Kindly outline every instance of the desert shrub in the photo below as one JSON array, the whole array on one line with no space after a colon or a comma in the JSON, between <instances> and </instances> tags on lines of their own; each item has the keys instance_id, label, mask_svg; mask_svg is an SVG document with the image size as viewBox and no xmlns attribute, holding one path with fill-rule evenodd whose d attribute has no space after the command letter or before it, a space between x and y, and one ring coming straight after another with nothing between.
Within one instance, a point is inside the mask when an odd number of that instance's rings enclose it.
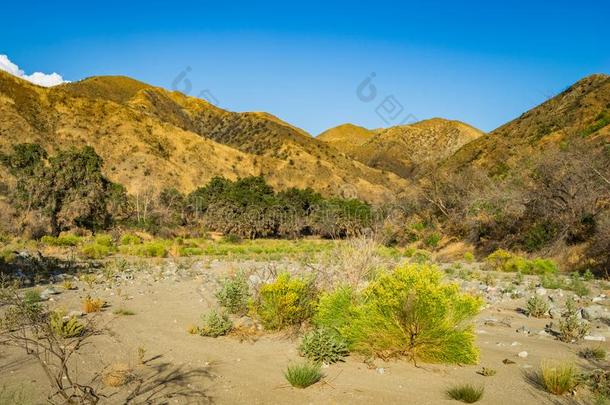
<instances>
[{"instance_id":1,"label":"desert shrub","mask_svg":"<svg viewBox=\"0 0 610 405\"><path fill-rule=\"evenodd\" d=\"M220 288L215 294L219 304L227 309L231 314L245 314L248 309L248 302L250 298L249 288L245 272L241 271L232 277L221 280L220 284Z\"/></svg>"},{"instance_id":2,"label":"desert shrub","mask_svg":"<svg viewBox=\"0 0 610 405\"><path fill-rule=\"evenodd\" d=\"M205 251L203 248L190 246L180 246L178 250L179 257L180 256L184 257L195 256L199 256L204 255Z\"/></svg>"},{"instance_id":3,"label":"desert shrub","mask_svg":"<svg viewBox=\"0 0 610 405\"><path fill-rule=\"evenodd\" d=\"M577 342L584 338L584 337L589 331L589 325L580 319L579 319L577 307L573 299L570 298L566 300L566 307L559 321L559 334L558 338L562 341L567 342Z\"/></svg>"},{"instance_id":4,"label":"desert shrub","mask_svg":"<svg viewBox=\"0 0 610 405\"><path fill-rule=\"evenodd\" d=\"M531 260L511 253L502 249L498 249L486 258L486 264L488 269L496 271L511 272L518 272L526 275L535 274L539 275L554 274L558 272L557 266L552 260L539 258Z\"/></svg>"},{"instance_id":5,"label":"desert shrub","mask_svg":"<svg viewBox=\"0 0 610 405\"><path fill-rule=\"evenodd\" d=\"M136 235L132 234L124 234L121 239L120 242L121 245L136 245L141 243L142 241L140 237Z\"/></svg>"},{"instance_id":6,"label":"desert shrub","mask_svg":"<svg viewBox=\"0 0 610 405\"><path fill-rule=\"evenodd\" d=\"M591 391L599 397L605 400L600 403L607 404L607 398L610 397L610 370L596 369L584 375L584 381Z\"/></svg>"},{"instance_id":7,"label":"desert shrub","mask_svg":"<svg viewBox=\"0 0 610 405\"><path fill-rule=\"evenodd\" d=\"M321 295L315 314L313 318L313 323L320 328L324 328L339 332L348 326L354 316L354 311L357 295L351 287L341 286L332 292L328 292Z\"/></svg>"},{"instance_id":8,"label":"desert shrub","mask_svg":"<svg viewBox=\"0 0 610 405\"><path fill-rule=\"evenodd\" d=\"M26 291L23 298L25 304L32 305L33 305L38 303L42 301L40 291L36 289L32 289Z\"/></svg>"},{"instance_id":9,"label":"desert shrub","mask_svg":"<svg viewBox=\"0 0 610 405\"><path fill-rule=\"evenodd\" d=\"M331 255L335 258L339 269L338 277L352 286L356 287L361 283L369 279L374 272L381 264L381 259L378 251L380 247L371 237L360 237L358 238L353 238L339 245Z\"/></svg>"},{"instance_id":10,"label":"desert shrub","mask_svg":"<svg viewBox=\"0 0 610 405\"><path fill-rule=\"evenodd\" d=\"M535 381L548 392L555 395L562 395L573 391L578 383L578 376L579 374L574 364L567 362L562 363L552 362L543 362L534 376Z\"/></svg>"},{"instance_id":11,"label":"desert shrub","mask_svg":"<svg viewBox=\"0 0 610 405\"><path fill-rule=\"evenodd\" d=\"M83 304L83 311L86 313L100 312L105 304L106 303L102 300L98 298L93 298L89 296L87 296L84 301Z\"/></svg>"},{"instance_id":12,"label":"desert shrub","mask_svg":"<svg viewBox=\"0 0 610 405\"><path fill-rule=\"evenodd\" d=\"M50 326L53 332L58 336L64 338L71 338L81 336L85 330L85 326L74 316L66 317L64 311L55 311L50 314Z\"/></svg>"},{"instance_id":13,"label":"desert shrub","mask_svg":"<svg viewBox=\"0 0 610 405\"><path fill-rule=\"evenodd\" d=\"M229 333L233 329L233 324L226 313L220 313L216 310L212 310L207 314L202 316L203 322L203 326L198 329L198 333L202 336L211 337L216 337L223 336Z\"/></svg>"},{"instance_id":14,"label":"desert shrub","mask_svg":"<svg viewBox=\"0 0 610 405\"><path fill-rule=\"evenodd\" d=\"M569 289L579 296L582 297L589 295L590 291L587 286L586 283L581 280L579 272L573 272L570 278L570 282L567 287Z\"/></svg>"},{"instance_id":15,"label":"desert shrub","mask_svg":"<svg viewBox=\"0 0 610 405\"><path fill-rule=\"evenodd\" d=\"M312 316L315 308L316 292L312 280L301 278L291 277L289 273L281 273L274 282L262 286L259 291L257 299L252 304L253 310L257 314L265 328L272 330L281 329L288 326L300 324Z\"/></svg>"},{"instance_id":16,"label":"desert shrub","mask_svg":"<svg viewBox=\"0 0 610 405\"><path fill-rule=\"evenodd\" d=\"M331 327L335 326L348 343L352 350L369 355L374 355L384 358L406 356L415 361L468 364L476 363L478 359L478 350L474 343L475 337L469 320L477 314L482 304L482 299L466 294L462 294L456 284L443 284L442 274L436 267L428 265L405 265L387 273L381 273L362 293L362 298L350 299L351 305L347 305L349 295L342 291L323 298L316 321L327 319L328 315L321 315L320 311L328 312L328 308L337 308L341 312L325 322Z\"/></svg>"},{"instance_id":17,"label":"desert shrub","mask_svg":"<svg viewBox=\"0 0 610 405\"><path fill-rule=\"evenodd\" d=\"M430 261L432 256L431 253L425 250L424 250L419 249L415 250L411 256L411 260L415 263L419 264L423 264L428 262Z\"/></svg>"},{"instance_id":18,"label":"desert shrub","mask_svg":"<svg viewBox=\"0 0 610 405\"><path fill-rule=\"evenodd\" d=\"M135 245L123 245L120 249L121 253L145 257L166 257L168 253L168 248L167 250L166 244L161 241L153 241Z\"/></svg>"},{"instance_id":19,"label":"desert shrub","mask_svg":"<svg viewBox=\"0 0 610 405\"><path fill-rule=\"evenodd\" d=\"M474 403L480 400L483 395L484 391L484 387L478 387L468 384L453 387L447 390L447 394L448 398L466 403Z\"/></svg>"},{"instance_id":20,"label":"desert shrub","mask_svg":"<svg viewBox=\"0 0 610 405\"><path fill-rule=\"evenodd\" d=\"M599 360L597 361L605 360L607 353L606 351L603 347L599 346L601 347L596 347L594 348L588 347L581 349L578 353L580 357L591 360Z\"/></svg>"},{"instance_id":21,"label":"desert shrub","mask_svg":"<svg viewBox=\"0 0 610 405\"><path fill-rule=\"evenodd\" d=\"M552 274L545 274L541 276L540 280L541 286L547 289L559 289L564 288L567 286L566 285L562 279Z\"/></svg>"},{"instance_id":22,"label":"desert shrub","mask_svg":"<svg viewBox=\"0 0 610 405\"><path fill-rule=\"evenodd\" d=\"M70 234L63 234L57 237L55 237L46 235L41 238L41 241L45 244L51 246L61 246L59 247L77 246L81 242L82 238L76 235Z\"/></svg>"},{"instance_id":23,"label":"desert shrub","mask_svg":"<svg viewBox=\"0 0 610 405\"><path fill-rule=\"evenodd\" d=\"M549 305L547 301L543 298L537 295L533 295L527 302L527 306L525 311L527 315L533 317L537 318L541 318L545 316L549 310Z\"/></svg>"},{"instance_id":24,"label":"desert shrub","mask_svg":"<svg viewBox=\"0 0 610 405\"><path fill-rule=\"evenodd\" d=\"M98 242L95 242L84 245L81 249L82 255L88 258L93 259L100 259L108 256L111 252L111 247L101 244L96 243Z\"/></svg>"},{"instance_id":25,"label":"desert shrub","mask_svg":"<svg viewBox=\"0 0 610 405\"><path fill-rule=\"evenodd\" d=\"M487 377L496 375L497 371L494 369L486 367L481 367L483 368L479 371L477 373L483 376L485 376Z\"/></svg>"},{"instance_id":26,"label":"desert shrub","mask_svg":"<svg viewBox=\"0 0 610 405\"><path fill-rule=\"evenodd\" d=\"M103 234L97 234L94 239L95 243L101 245L109 247L113 247L113 239L111 235Z\"/></svg>"},{"instance_id":27,"label":"desert shrub","mask_svg":"<svg viewBox=\"0 0 610 405\"><path fill-rule=\"evenodd\" d=\"M473 262L475 258L473 253L471 252L465 252L463 256L464 260L469 263Z\"/></svg>"},{"instance_id":28,"label":"desert shrub","mask_svg":"<svg viewBox=\"0 0 610 405\"><path fill-rule=\"evenodd\" d=\"M299 350L300 354L310 360L319 363L324 363L329 364L341 361L349 354L349 350L345 341L338 333L330 329L317 329L310 332L303 337Z\"/></svg>"},{"instance_id":29,"label":"desert shrub","mask_svg":"<svg viewBox=\"0 0 610 405\"><path fill-rule=\"evenodd\" d=\"M441 235L437 233L431 233L425 237L424 241L423 241L426 246L432 248L436 248L441 239Z\"/></svg>"},{"instance_id":30,"label":"desert shrub","mask_svg":"<svg viewBox=\"0 0 610 405\"><path fill-rule=\"evenodd\" d=\"M324 377L319 364L311 363L306 362L306 363L295 364L289 365L284 373L285 378L289 382L291 386L298 388L305 388L316 383Z\"/></svg>"}]
</instances>

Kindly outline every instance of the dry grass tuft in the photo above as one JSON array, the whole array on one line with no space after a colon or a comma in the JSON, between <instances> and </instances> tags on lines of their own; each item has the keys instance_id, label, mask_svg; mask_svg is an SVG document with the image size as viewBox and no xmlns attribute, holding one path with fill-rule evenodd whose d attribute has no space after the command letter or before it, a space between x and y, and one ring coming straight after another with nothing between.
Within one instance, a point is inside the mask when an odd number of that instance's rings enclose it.
<instances>
[{"instance_id":1,"label":"dry grass tuft","mask_svg":"<svg viewBox=\"0 0 610 405\"><path fill-rule=\"evenodd\" d=\"M120 387L126 384L133 379L133 374L131 368L125 364L118 363L111 366L109 371L102 376L102 380L103 384L107 387Z\"/></svg>"},{"instance_id":2,"label":"dry grass tuft","mask_svg":"<svg viewBox=\"0 0 610 405\"><path fill-rule=\"evenodd\" d=\"M105 304L106 303L102 300L98 298L93 298L89 296L87 296L83 303L83 310L85 313L89 313L100 312Z\"/></svg>"}]
</instances>

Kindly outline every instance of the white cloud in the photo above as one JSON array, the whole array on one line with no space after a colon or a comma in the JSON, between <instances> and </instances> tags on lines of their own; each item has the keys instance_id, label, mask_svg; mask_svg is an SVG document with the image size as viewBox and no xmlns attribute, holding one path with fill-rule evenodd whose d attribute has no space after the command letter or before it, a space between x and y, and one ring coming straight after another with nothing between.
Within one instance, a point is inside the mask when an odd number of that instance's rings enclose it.
<instances>
[{"instance_id":1,"label":"white cloud","mask_svg":"<svg viewBox=\"0 0 610 405\"><path fill-rule=\"evenodd\" d=\"M2 70L40 86L47 87L55 86L63 83L67 83L68 81L63 80L62 76L56 73L47 74L40 72L35 72L29 75L28 75L15 64L11 62L7 55L0 54L0 70Z\"/></svg>"}]
</instances>

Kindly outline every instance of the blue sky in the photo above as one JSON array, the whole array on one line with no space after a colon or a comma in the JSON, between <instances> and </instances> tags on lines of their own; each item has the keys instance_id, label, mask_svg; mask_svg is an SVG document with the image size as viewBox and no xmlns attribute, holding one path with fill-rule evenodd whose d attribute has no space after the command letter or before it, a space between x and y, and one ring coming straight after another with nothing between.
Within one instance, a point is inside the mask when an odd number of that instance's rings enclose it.
<instances>
[{"instance_id":1,"label":"blue sky","mask_svg":"<svg viewBox=\"0 0 610 405\"><path fill-rule=\"evenodd\" d=\"M123 74L166 88L174 87L208 99L231 111L267 111L314 134L346 121L372 128L393 125L407 120L440 117L460 120L489 131L554 95L578 79L593 73L610 73L610 43L609 39L610 3L606 1L557 1L552 2L532 1L468 1L334 2L330 1L286 2L148 2L136 5L126 1L106 1L92 7L83 2L69 2L20 5L4 3L0 54L5 54L25 72L56 72L72 82L92 75ZM358 97L358 87L372 73L375 98Z\"/></svg>"}]
</instances>

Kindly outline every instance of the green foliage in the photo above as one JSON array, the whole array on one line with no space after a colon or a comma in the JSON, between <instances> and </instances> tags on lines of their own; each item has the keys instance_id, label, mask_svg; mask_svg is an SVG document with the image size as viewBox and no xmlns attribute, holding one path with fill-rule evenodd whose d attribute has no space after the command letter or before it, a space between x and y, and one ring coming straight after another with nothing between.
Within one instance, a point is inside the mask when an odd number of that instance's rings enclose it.
<instances>
[{"instance_id":1,"label":"green foliage","mask_svg":"<svg viewBox=\"0 0 610 405\"><path fill-rule=\"evenodd\" d=\"M261 287L257 298L252 305L254 311L258 316L266 329L275 330L281 329L293 325L298 325L307 320L313 315L316 302L316 293L313 281L301 278L291 277L289 273L281 273L273 283L266 284Z\"/></svg>"},{"instance_id":2,"label":"green foliage","mask_svg":"<svg viewBox=\"0 0 610 405\"><path fill-rule=\"evenodd\" d=\"M111 235L101 234L99 234L95 236L94 241L96 244L104 246L111 248L113 245L113 239Z\"/></svg>"},{"instance_id":3,"label":"green foliage","mask_svg":"<svg viewBox=\"0 0 610 405\"><path fill-rule=\"evenodd\" d=\"M469 263L472 263L475 259L474 254L471 252L465 252L463 256L464 260Z\"/></svg>"},{"instance_id":4,"label":"green foliage","mask_svg":"<svg viewBox=\"0 0 610 405\"><path fill-rule=\"evenodd\" d=\"M605 400L601 403L607 403L607 400L610 395L610 370L600 369L596 369L584 375L584 379L586 384L593 393Z\"/></svg>"},{"instance_id":5,"label":"green foliage","mask_svg":"<svg viewBox=\"0 0 610 405\"><path fill-rule=\"evenodd\" d=\"M84 245L81 249L81 253L86 257L92 259L101 259L105 257L109 256L112 251L111 247L94 242Z\"/></svg>"},{"instance_id":6,"label":"green foliage","mask_svg":"<svg viewBox=\"0 0 610 405\"><path fill-rule=\"evenodd\" d=\"M52 246L65 247L72 246L76 246L82 242L82 238L76 235L70 234L63 234L57 237L46 235L41 238L41 242L47 245Z\"/></svg>"},{"instance_id":7,"label":"green foliage","mask_svg":"<svg viewBox=\"0 0 610 405\"><path fill-rule=\"evenodd\" d=\"M215 294L219 304L227 309L230 313L242 315L247 313L250 296L249 288L245 272L241 271L232 277L221 280L220 284L220 288Z\"/></svg>"},{"instance_id":8,"label":"green foliage","mask_svg":"<svg viewBox=\"0 0 610 405\"><path fill-rule=\"evenodd\" d=\"M23 299L25 304L31 305L34 304L41 302L41 295L39 290L35 289L31 289L26 291Z\"/></svg>"},{"instance_id":9,"label":"green foliage","mask_svg":"<svg viewBox=\"0 0 610 405\"><path fill-rule=\"evenodd\" d=\"M292 386L296 388L305 388L316 383L321 380L324 376L321 370L321 366L319 364L304 362L306 363L294 364L289 365L284 373L285 378L290 384Z\"/></svg>"},{"instance_id":10,"label":"green foliage","mask_svg":"<svg viewBox=\"0 0 610 405\"><path fill-rule=\"evenodd\" d=\"M587 296L591 293L586 285L587 284L582 281L578 272L573 272L570 278L570 282L567 288L573 291L577 295L581 297Z\"/></svg>"},{"instance_id":11,"label":"green foliage","mask_svg":"<svg viewBox=\"0 0 610 405\"><path fill-rule=\"evenodd\" d=\"M606 111L602 111L595 119L594 123L589 126L582 131L581 135L584 137L588 136L596 132L601 129L610 124L610 112Z\"/></svg>"},{"instance_id":12,"label":"green foliage","mask_svg":"<svg viewBox=\"0 0 610 405\"><path fill-rule=\"evenodd\" d=\"M223 336L229 333L233 329L233 324L226 313L220 313L215 310L211 310L207 315L202 316L203 322L203 326L198 329L198 333L202 336L211 337L216 337Z\"/></svg>"},{"instance_id":13,"label":"green foliage","mask_svg":"<svg viewBox=\"0 0 610 405\"><path fill-rule=\"evenodd\" d=\"M523 237L523 244L525 248L528 252L534 252L540 249L556 237L557 231L555 227L551 224L547 222L543 222L534 225L526 231Z\"/></svg>"},{"instance_id":14,"label":"green foliage","mask_svg":"<svg viewBox=\"0 0 610 405\"><path fill-rule=\"evenodd\" d=\"M559 340L566 342L577 342L584 338L584 336L588 333L590 328L586 323L579 319L577 307L573 299L571 297L566 300L566 307L559 321Z\"/></svg>"},{"instance_id":15,"label":"green foliage","mask_svg":"<svg viewBox=\"0 0 610 405\"><path fill-rule=\"evenodd\" d=\"M351 350L384 358L407 356L414 361L462 364L472 364L478 362L478 350L475 345L475 338L472 325L468 321L477 314L482 304L482 299L466 294L462 294L456 284L443 284L442 273L435 267L428 265L406 265L387 273L380 273L374 281L362 292L360 297L355 297L346 289L322 297L315 320L319 325L336 329L347 341Z\"/></svg>"},{"instance_id":16,"label":"green foliage","mask_svg":"<svg viewBox=\"0 0 610 405\"><path fill-rule=\"evenodd\" d=\"M508 272L519 272L526 275L537 274L537 275L552 274L559 272L557 266L552 260L539 258L531 260L511 253L505 250L498 249L486 258L486 262L487 266L490 270Z\"/></svg>"},{"instance_id":17,"label":"green foliage","mask_svg":"<svg viewBox=\"0 0 610 405\"><path fill-rule=\"evenodd\" d=\"M468 384L453 387L447 390L447 394L448 398L466 403L474 403L478 401L482 398L484 391L484 387L478 387Z\"/></svg>"},{"instance_id":18,"label":"green foliage","mask_svg":"<svg viewBox=\"0 0 610 405\"><path fill-rule=\"evenodd\" d=\"M540 277L541 286L547 289L561 289L566 287L566 285L562 279L554 275L550 274L545 274Z\"/></svg>"},{"instance_id":19,"label":"green foliage","mask_svg":"<svg viewBox=\"0 0 610 405\"><path fill-rule=\"evenodd\" d=\"M65 338L71 338L81 336L85 330L85 326L74 316L66 317L64 311L55 311L50 314L50 327L54 334L60 337Z\"/></svg>"},{"instance_id":20,"label":"green foliage","mask_svg":"<svg viewBox=\"0 0 610 405\"><path fill-rule=\"evenodd\" d=\"M127 233L123 235L120 242L121 245L136 245L142 243L142 241L140 237L136 235Z\"/></svg>"},{"instance_id":21,"label":"green foliage","mask_svg":"<svg viewBox=\"0 0 610 405\"><path fill-rule=\"evenodd\" d=\"M166 257L168 253L167 242L163 241L151 241L143 243L134 245L122 245L119 249L121 253L131 255L143 257Z\"/></svg>"},{"instance_id":22,"label":"green foliage","mask_svg":"<svg viewBox=\"0 0 610 405\"><path fill-rule=\"evenodd\" d=\"M317 329L310 332L303 337L299 350L300 354L310 360L319 363L331 364L336 362L343 361L344 357L348 356L349 352L346 342L337 332L329 329Z\"/></svg>"},{"instance_id":23,"label":"green foliage","mask_svg":"<svg viewBox=\"0 0 610 405\"><path fill-rule=\"evenodd\" d=\"M555 395L561 395L572 392L576 387L578 383L578 377L579 373L573 363L566 362L562 363L552 362L545 362L541 364L540 368L534 376L536 382L548 392Z\"/></svg>"},{"instance_id":24,"label":"green foliage","mask_svg":"<svg viewBox=\"0 0 610 405\"><path fill-rule=\"evenodd\" d=\"M430 233L424 240L424 244L427 246L432 248L436 248L441 239L441 235L437 233Z\"/></svg>"},{"instance_id":25,"label":"green foliage","mask_svg":"<svg viewBox=\"0 0 610 405\"><path fill-rule=\"evenodd\" d=\"M538 318L542 318L548 313L549 309L549 305L547 300L537 295L534 295L527 301L526 314L533 317Z\"/></svg>"}]
</instances>

